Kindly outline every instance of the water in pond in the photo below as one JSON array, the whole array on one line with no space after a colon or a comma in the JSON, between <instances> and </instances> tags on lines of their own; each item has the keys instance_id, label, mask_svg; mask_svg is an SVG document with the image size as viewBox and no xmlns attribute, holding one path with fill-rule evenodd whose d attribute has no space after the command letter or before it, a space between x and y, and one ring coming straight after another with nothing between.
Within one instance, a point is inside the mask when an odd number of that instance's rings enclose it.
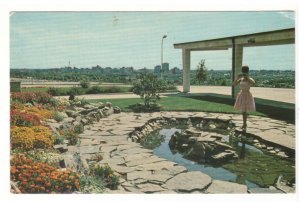
<instances>
[{"instance_id":1,"label":"water in pond","mask_svg":"<svg viewBox=\"0 0 300 202\"><path fill-rule=\"evenodd\" d=\"M167 159L185 167L190 171L200 171L209 175L214 179L226 181L235 182L242 184L246 184L248 188L265 187L272 185L275 180L280 174L284 174L287 179L295 177L295 172L294 163L276 158L273 156L269 156L265 154L260 150L250 145L246 144L243 145L239 142L230 141L227 135L225 139L239 154L244 146L244 158L238 160L233 163L224 164L220 166L216 166L195 162L184 158L183 155L178 152L171 151L168 144L172 134L173 134L177 131L181 131L181 129L173 128L165 128L154 134L156 142L154 150L154 154Z\"/></svg>"}]
</instances>

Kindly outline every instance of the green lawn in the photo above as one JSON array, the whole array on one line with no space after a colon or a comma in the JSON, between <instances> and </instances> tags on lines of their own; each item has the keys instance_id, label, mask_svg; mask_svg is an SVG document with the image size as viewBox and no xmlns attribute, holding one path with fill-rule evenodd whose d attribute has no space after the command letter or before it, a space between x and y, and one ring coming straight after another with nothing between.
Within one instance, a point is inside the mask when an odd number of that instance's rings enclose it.
<instances>
[{"instance_id":1,"label":"green lawn","mask_svg":"<svg viewBox=\"0 0 300 202\"><path fill-rule=\"evenodd\" d=\"M164 111L201 111L210 112L233 113L237 113L233 108L233 106L228 104L224 104L207 101L199 100L187 97L172 96L168 96L161 99L158 103L162 106L161 110ZM133 98L129 99L109 99L91 100L88 101L92 102L111 102L113 105L118 106L124 111L128 112L132 112L133 110L131 106L135 105L138 103L143 103L143 100L138 98ZM263 114L262 113L254 112L256 113L251 113L253 114L263 116Z\"/></svg>"},{"instance_id":2,"label":"green lawn","mask_svg":"<svg viewBox=\"0 0 300 202\"><path fill-rule=\"evenodd\" d=\"M167 97L163 97L158 103L162 106L161 111L201 111L208 112L231 113L239 113L233 109L234 99L229 96L210 94L175 94ZM295 105L292 104L273 101L261 99L255 99L257 111L249 114L251 115L264 116L272 118L286 121L291 123L295 123ZM131 99L111 99L89 100L91 102L110 102L114 104L112 105L119 106L124 112L132 112L134 106L138 103L143 103L143 100L138 98L133 98Z\"/></svg>"}]
</instances>

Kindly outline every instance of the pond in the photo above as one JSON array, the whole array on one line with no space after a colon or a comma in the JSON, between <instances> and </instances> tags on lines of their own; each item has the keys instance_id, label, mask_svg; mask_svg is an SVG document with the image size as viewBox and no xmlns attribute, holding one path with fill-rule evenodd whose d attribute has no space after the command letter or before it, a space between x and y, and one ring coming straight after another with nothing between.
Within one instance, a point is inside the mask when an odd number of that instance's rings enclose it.
<instances>
[{"instance_id":1,"label":"pond","mask_svg":"<svg viewBox=\"0 0 300 202\"><path fill-rule=\"evenodd\" d=\"M176 131L180 132L184 128L176 126L178 127L174 127L164 128L157 131L140 142L143 146L154 150L154 154L174 162L187 168L188 171L200 171L209 175L214 179L239 183L247 185L248 188L267 187L272 186L280 174L286 180L292 180L295 176L295 162L279 158L275 156L266 153L249 144L241 143L239 139L231 137L227 134L223 135L225 142L234 148L239 157L234 161L216 165L217 164L206 163L205 161L197 162L186 158L184 154L178 151L170 150L169 143L171 137Z\"/></svg>"}]
</instances>

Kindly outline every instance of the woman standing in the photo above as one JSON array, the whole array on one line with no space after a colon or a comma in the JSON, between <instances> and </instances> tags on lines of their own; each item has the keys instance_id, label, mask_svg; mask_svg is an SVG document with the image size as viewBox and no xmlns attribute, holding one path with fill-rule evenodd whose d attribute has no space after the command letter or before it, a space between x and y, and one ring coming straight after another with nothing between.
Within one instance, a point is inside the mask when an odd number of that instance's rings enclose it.
<instances>
[{"instance_id":1,"label":"woman standing","mask_svg":"<svg viewBox=\"0 0 300 202\"><path fill-rule=\"evenodd\" d=\"M237 110L242 112L243 119L243 123L242 130L246 131L247 125L247 112L251 112L256 110L254 99L251 93L250 92L250 87L254 85L255 83L254 79L249 76L249 67L245 65L246 66L242 66L242 72L233 83L234 86L239 85L240 89L241 89L239 93L237 95L234 107Z\"/></svg>"}]
</instances>

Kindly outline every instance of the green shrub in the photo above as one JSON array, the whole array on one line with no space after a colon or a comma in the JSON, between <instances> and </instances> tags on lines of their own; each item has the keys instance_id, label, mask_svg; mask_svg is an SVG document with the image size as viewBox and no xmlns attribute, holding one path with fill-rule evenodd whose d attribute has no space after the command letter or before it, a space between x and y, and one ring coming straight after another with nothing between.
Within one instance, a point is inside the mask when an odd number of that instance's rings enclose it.
<instances>
[{"instance_id":1,"label":"green shrub","mask_svg":"<svg viewBox=\"0 0 300 202\"><path fill-rule=\"evenodd\" d=\"M68 141L69 141L69 145L75 145L77 144L79 139L78 134L71 131L70 131L66 133L65 132L65 136Z\"/></svg>"},{"instance_id":2,"label":"green shrub","mask_svg":"<svg viewBox=\"0 0 300 202\"><path fill-rule=\"evenodd\" d=\"M73 96L78 95L82 95L84 92L82 88L78 87L73 87L68 91L68 95L75 95Z\"/></svg>"},{"instance_id":3,"label":"green shrub","mask_svg":"<svg viewBox=\"0 0 300 202\"><path fill-rule=\"evenodd\" d=\"M75 125L74 128L75 133L79 133L77 134L83 133L84 129L83 125L81 124L77 124L79 125Z\"/></svg>"},{"instance_id":4,"label":"green shrub","mask_svg":"<svg viewBox=\"0 0 300 202\"><path fill-rule=\"evenodd\" d=\"M75 128L67 128L59 131L60 135L64 137L67 141L68 139L68 145L76 145L78 142L79 138L79 134L76 133L74 129Z\"/></svg>"},{"instance_id":5,"label":"green shrub","mask_svg":"<svg viewBox=\"0 0 300 202\"><path fill-rule=\"evenodd\" d=\"M58 107L60 103L59 102L58 100L52 97L49 99L49 103L47 103L51 105L49 106Z\"/></svg>"},{"instance_id":6,"label":"green shrub","mask_svg":"<svg viewBox=\"0 0 300 202\"><path fill-rule=\"evenodd\" d=\"M88 79L84 79L80 81L80 83L81 87L86 89L90 87L90 83Z\"/></svg>"},{"instance_id":7,"label":"green shrub","mask_svg":"<svg viewBox=\"0 0 300 202\"><path fill-rule=\"evenodd\" d=\"M138 95L144 100L144 104L145 108L151 109L151 106L156 104L156 101L160 99L160 95L159 93L163 92L166 88L166 84L162 79L158 79L155 75L149 74L143 74L139 75L137 80L134 84L132 89L133 93Z\"/></svg>"},{"instance_id":8,"label":"green shrub","mask_svg":"<svg viewBox=\"0 0 300 202\"><path fill-rule=\"evenodd\" d=\"M105 185L103 181L101 179L93 177L94 176L88 176L82 175L79 180L80 186L80 192L85 193L102 193L105 189Z\"/></svg>"},{"instance_id":9,"label":"green shrub","mask_svg":"<svg viewBox=\"0 0 300 202\"><path fill-rule=\"evenodd\" d=\"M53 96L57 96L68 95L68 94L70 90L70 88L68 87L64 87L58 88L50 87L47 91L47 93Z\"/></svg>"},{"instance_id":10,"label":"green shrub","mask_svg":"<svg viewBox=\"0 0 300 202\"><path fill-rule=\"evenodd\" d=\"M61 144L63 144L65 139L62 135L58 134L54 134L54 145Z\"/></svg>"},{"instance_id":11,"label":"green shrub","mask_svg":"<svg viewBox=\"0 0 300 202\"><path fill-rule=\"evenodd\" d=\"M121 92L122 91L120 87L114 86L109 86L105 88L104 91L106 93L114 93Z\"/></svg>"},{"instance_id":12,"label":"green shrub","mask_svg":"<svg viewBox=\"0 0 300 202\"><path fill-rule=\"evenodd\" d=\"M54 119L58 122L59 122L63 121L64 117L62 114L62 113L56 111L53 116Z\"/></svg>"},{"instance_id":13,"label":"green shrub","mask_svg":"<svg viewBox=\"0 0 300 202\"><path fill-rule=\"evenodd\" d=\"M10 82L10 91L13 92L21 92L21 82Z\"/></svg>"},{"instance_id":14,"label":"green shrub","mask_svg":"<svg viewBox=\"0 0 300 202\"><path fill-rule=\"evenodd\" d=\"M98 177L104 181L106 187L112 189L112 190L116 190L117 189L119 184L120 184L119 180L119 176L116 176L113 171L109 166L101 166L97 165L95 166L91 166L91 168L90 170L92 174L93 175L97 177Z\"/></svg>"},{"instance_id":15,"label":"green shrub","mask_svg":"<svg viewBox=\"0 0 300 202\"><path fill-rule=\"evenodd\" d=\"M55 96L59 95L59 92L58 88L50 87L47 91L50 95Z\"/></svg>"},{"instance_id":16,"label":"green shrub","mask_svg":"<svg viewBox=\"0 0 300 202\"><path fill-rule=\"evenodd\" d=\"M93 86L89 88L86 92L86 94L94 94L103 93L103 89L99 86Z\"/></svg>"}]
</instances>

